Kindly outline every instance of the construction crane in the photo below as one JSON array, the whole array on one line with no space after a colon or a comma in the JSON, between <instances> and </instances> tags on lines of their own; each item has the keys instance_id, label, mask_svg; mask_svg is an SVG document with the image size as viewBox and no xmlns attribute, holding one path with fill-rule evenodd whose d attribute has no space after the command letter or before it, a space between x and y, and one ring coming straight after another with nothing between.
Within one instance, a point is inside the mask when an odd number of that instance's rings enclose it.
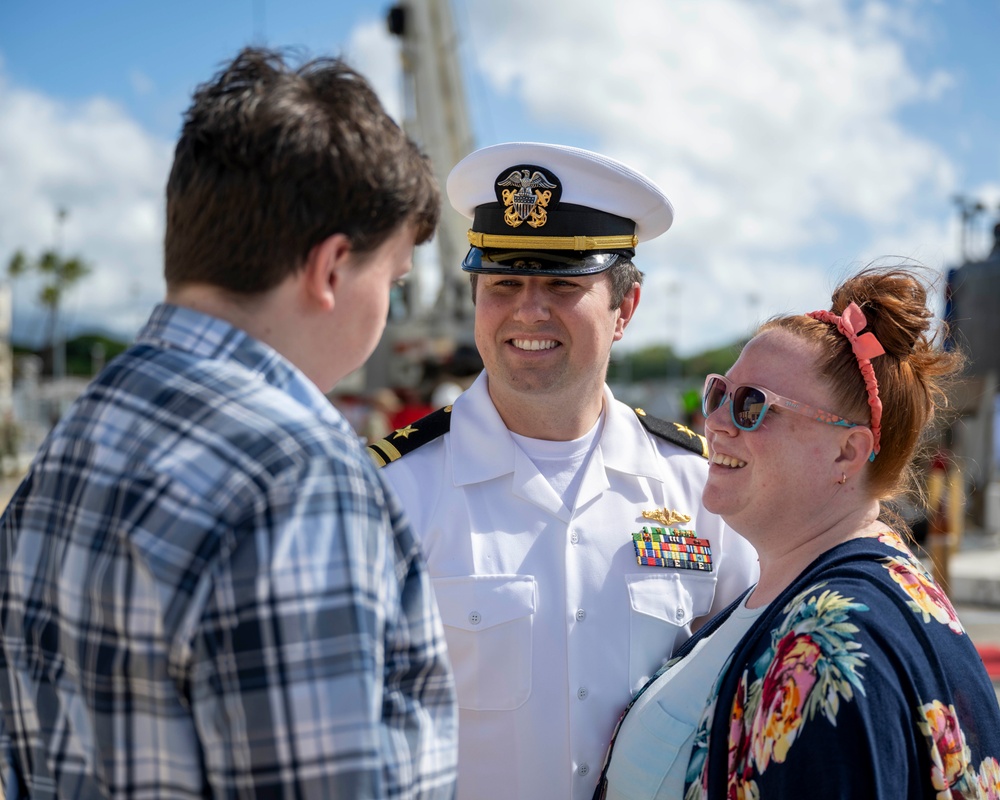
<instances>
[{"instance_id":1,"label":"construction crane","mask_svg":"<svg viewBox=\"0 0 1000 800\"><path fill-rule=\"evenodd\" d=\"M472 137L457 50L457 39L449 0L406 0L389 8L386 19L389 32L399 38L403 81L404 116L403 127L430 157L442 191L451 168L472 150ZM473 311L467 275L461 271L460 264L468 248L468 220L454 211L445 199L440 224L431 246L437 252L434 261L440 281L433 305L423 300L419 271L405 290L395 297L383 339L366 368L364 385L368 391L383 387L418 387L428 366L445 364L456 348L473 346Z\"/></svg>"}]
</instances>

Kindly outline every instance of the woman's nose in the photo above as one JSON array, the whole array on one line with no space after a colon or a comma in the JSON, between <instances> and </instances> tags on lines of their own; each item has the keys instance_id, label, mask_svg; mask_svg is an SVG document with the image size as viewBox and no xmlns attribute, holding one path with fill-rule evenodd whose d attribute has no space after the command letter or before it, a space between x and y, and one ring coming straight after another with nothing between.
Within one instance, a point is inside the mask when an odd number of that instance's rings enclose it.
<instances>
[{"instance_id":1,"label":"woman's nose","mask_svg":"<svg viewBox=\"0 0 1000 800\"><path fill-rule=\"evenodd\" d=\"M730 396L726 395L714 410L705 417L705 428L707 433L709 430L729 435L734 435L737 430L732 418L730 402Z\"/></svg>"}]
</instances>

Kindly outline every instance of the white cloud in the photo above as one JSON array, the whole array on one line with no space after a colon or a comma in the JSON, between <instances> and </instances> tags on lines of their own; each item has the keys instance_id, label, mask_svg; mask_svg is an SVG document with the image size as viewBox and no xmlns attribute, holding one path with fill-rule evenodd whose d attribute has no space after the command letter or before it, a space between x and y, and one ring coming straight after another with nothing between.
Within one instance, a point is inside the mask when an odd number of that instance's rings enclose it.
<instances>
[{"instance_id":1,"label":"white cloud","mask_svg":"<svg viewBox=\"0 0 1000 800\"><path fill-rule=\"evenodd\" d=\"M72 334L86 330L104 330L131 339L163 294L162 253L165 184L171 163L173 144L151 135L122 107L98 95L82 103L67 103L10 83L0 62L0 187L0 281L12 254L21 249L31 258L61 241L63 253L82 256L94 272L66 295L61 312L63 329ZM388 33L383 22L373 22L355 29L344 51L345 58L373 84L388 112L399 121L403 119L399 45ZM14 339L40 343L44 329L43 311L36 301L39 284L27 275L14 282ZM146 95L155 88L146 75L133 70L128 77L136 95ZM60 207L68 212L61 229L56 220ZM437 276L430 275L427 281L433 289Z\"/></svg>"},{"instance_id":2,"label":"white cloud","mask_svg":"<svg viewBox=\"0 0 1000 800\"><path fill-rule=\"evenodd\" d=\"M900 123L900 110L932 102L954 90L954 79L943 69L919 75L906 53L926 36L916 3L791 0L554 0L547 2L467 0L458 19L463 47L483 73L464 82L478 88L474 106L483 105L484 87L513 98L534 122L523 138L537 138L535 126L569 132L563 143L595 147L642 170L663 186L677 208L677 222L664 238L641 247L638 260L648 277L641 309L623 344L630 348L668 339L686 352L731 341L755 320L781 311L810 309L826 303L836 278L884 253L910 255L937 269L956 259L958 236L949 199L956 189L955 167L944 152ZM70 209L63 233L66 250L83 254L96 270L67 304L79 324L90 318L132 334L161 293L162 194L172 145L145 132L122 108L99 98L71 106L8 83L0 65L0 218L0 258L4 264L16 247L36 252L54 243L56 208ZM379 17L353 30L344 46L344 56L371 81L396 120L404 116L398 44ZM138 94L150 87L143 74L133 73L132 84ZM18 316L23 316L27 288L17 287Z\"/></svg>"},{"instance_id":3,"label":"white cloud","mask_svg":"<svg viewBox=\"0 0 1000 800\"><path fill-rule=\"evenodd\" d=\"M384 21L364 23L353 31L343 51L343 58L355 69L365 76L376 90L385 109L397 122L402 123L403 113L401 59L398 41L388 33Z\"/></svg>"},{"instance_id":4,"label":"white cloud","mask_svg":"<svg viewBox=\"0 0 1000 800\"><path fill-rule=\"evenodd\" d=\"M13 84L5 74L0 61L0 187L0 281L12 254L21 249L31 258L61 241L63 253L82 256L94 272L66 295L61 313L64 329L71 334L87 330L105 330L130 339L146 319L153 305L163 296L162 245L164 226L164 192L174 144L151 135L124 108L98 95L80 103L68 103ZM372 82L388 111L397 119L403 118L398 46L379 22L355 29L344 56ZM36 301L39 285L28 275L14 282L14 337L40 343L44 329L43 311ZM132 70L128 79L137 97L147 95L156 88L145 74ZM60 207L68 211L61 228L56 221Z\"/></svg>"},{"instance_id":5,"label":"white cloud","mask_svg":"<svg viewBox=\"0 0 1000 800\"><path fill-rule=\"evenodd\" d=\"M475 21L471 33L479 67L496 91L518 96L538 123L574 132L653 177L676 204L678 221L664 238L640 248L639 259L651 282L635 325L624 340L634 346L663 338L662 330L681 327L680 346L685 351L730 340L746 329L750 295L760 296L760 316L826 304L834 278L878 255L877 246L948 259L946 205L955 183L954 168L944 152L906 129L898 119L901 108L937 98L952 85L946 72L920 77L907 61L907 37L919 37L921 28L908 5L846 2L711 0L617 0L576 0L571 15L565 3L471 0L467 15ZM683 283L682 323L663 321L679 305L667 301L665 285Z\"/></svg>"},{"instance_id":6,"label":"white cloud","mask_svg":"<svg viewBox=\"0 0 1000 800\"><path fill-rule=\"evenodd\" d=\"M13 85L0 71L0 185L5 189L0 195L0 263L5 268L13 252L20 249L32 258L61 241L63 252L80 256L91 265L94 273L66 295L63 318L71 330L104 329L130 338L163 293L162 270L163 193L170 162L170 145L149 135L117 105L99 96L80 104L67 104ZM37 289L29 279L13 283L15 336L39 336L42 330L35 298ZM68 212L60 231L56 216L60 207Z\"/></svg>"}]
</instances>

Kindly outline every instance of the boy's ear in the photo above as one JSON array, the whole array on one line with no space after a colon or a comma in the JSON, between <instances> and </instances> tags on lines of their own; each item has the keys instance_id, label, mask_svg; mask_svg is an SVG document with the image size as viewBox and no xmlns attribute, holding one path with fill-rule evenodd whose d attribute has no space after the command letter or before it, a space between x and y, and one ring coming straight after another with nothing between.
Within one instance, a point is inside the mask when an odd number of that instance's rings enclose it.
<instances>
[{"instance_id":1,"label":"boy's ear","mask_svg":"<svg viewBox=\"0 0 1000 800\"><path fill-rule=\"evenodd\" d=\"M345 234L338 233L332 235L313 247L307 256L303 271L303 283L307 298L318 303L325 310L332 309L335 304L335 295L343 271L352 266L352 251L349 238Z\"/></svg>"}]
</instances>

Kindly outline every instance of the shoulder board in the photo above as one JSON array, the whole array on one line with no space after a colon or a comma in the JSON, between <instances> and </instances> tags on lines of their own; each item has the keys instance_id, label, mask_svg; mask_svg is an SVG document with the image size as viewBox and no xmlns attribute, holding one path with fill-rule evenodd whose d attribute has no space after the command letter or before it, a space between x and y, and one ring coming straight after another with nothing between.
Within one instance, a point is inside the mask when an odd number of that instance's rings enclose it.
<instances>
[{"instance_id":1,"label":"shoulder board","mask_svg":"<svg viewBox=\"0 0 1000 800\"><path fill-rule=\"evenodd\" d=\"M367 451L376 466L380 468L394 461L441 436L449 431L450 425L452 406L448 405L402 428L396 430L383 439L368 445Z\"/></svg>"},{"instance_id":2,"label":"shoulder board","mask_svg":"<svg viewBox=\"0 0 1000 800\"><path fill-rule=\"evenodd\" d=\"M702 456L707 459L708 455L707 440L687 427L679 423L670 422L648 415L642 408L636 408L635 413L646 430L658 437L673 444Z\"/></svg>"}]
</instances>

